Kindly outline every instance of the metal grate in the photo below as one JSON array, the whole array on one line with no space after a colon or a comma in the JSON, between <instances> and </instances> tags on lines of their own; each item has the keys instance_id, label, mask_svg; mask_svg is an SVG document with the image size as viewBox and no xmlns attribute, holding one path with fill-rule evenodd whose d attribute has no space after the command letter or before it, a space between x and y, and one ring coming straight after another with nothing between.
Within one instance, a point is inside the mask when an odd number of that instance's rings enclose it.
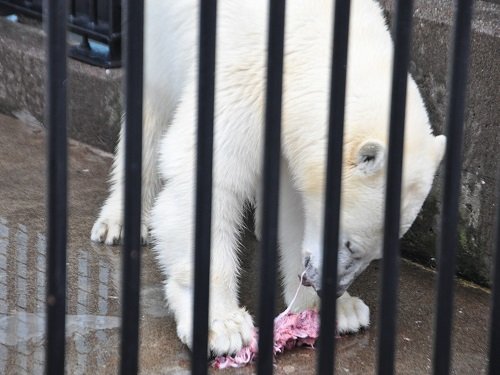
<instances>
[{"instance_id":1,"label":"metal grate","mask_svg":"<svg viewBox=\"0 0 500 375\"><path fill-rule=\"evenodd\" d=\"M76 59L94 65L109 68L121 66L121 0L69 0L69 14L66 11L67 29L81 37L79 43L69 48L69 56ZM41 20L43 16L50 17L45 8L50 6L49 2L42 2L42 0L0 0L0 10L21 14Z\"/></svg>"},{"instance_id":2,"label":"metal grate","mask_svg":"<svg viewBox=\"0 0 500 375\"><path fill-rule=\"evenodd\" d=\"M49 145L49 220L48 239L49 261L47 374L64 374L66 202L66 52L65 23L66 5L64 0L50 0L47 9L48 40L47 121L50 130ZM127 101L126 193L124 262L123 309L122 360L121 373L137 373L139 283L141 164L143 0L129 0L125 8L128 15L125 61ZM453 283L460 173L463 119L471 22L472 0L458 0L452 58L450 62L450 98L448 109L445 191L440 252L438 310L434 352L434 374L448 374L450 369L450 346L453 294ZM390 153L387 181L385 228L378 366L378 374L394 374L394 341L397 300L399 256L399 223L402 153L404 130L406 84L412 9L411 1L397 1L390 131ZM210 244L210 227L214 96L216 0L202 0L200 27L201 34L199 84L196 237L195 313L194 318L196 334L193 348L192 371L195 375L207 373L206 361ZM282 77L285 0L270 0L268 70L265 139L263 234L262 242L265 267L262 271L259 324L261 328L258 373L272 374L272 334L274 287L276 280L276 245ZM325 231L324 246L337 243L338 235L342 153L343 116L350 0L336 0L335 29L331 97L327 184L333 193L326 204L325 224L335 231ZM497 240L496 270L490 356L490 374L499 374L500 257ZM318 374L332 374L334 369L334 348L332 319L326 319L321 326ZM323 315L328 317L335 312L336 256L327 257L325 252L322 297ZM496 231L499 239L500 227L497 222Z\"/></svg>"}]
</instances>

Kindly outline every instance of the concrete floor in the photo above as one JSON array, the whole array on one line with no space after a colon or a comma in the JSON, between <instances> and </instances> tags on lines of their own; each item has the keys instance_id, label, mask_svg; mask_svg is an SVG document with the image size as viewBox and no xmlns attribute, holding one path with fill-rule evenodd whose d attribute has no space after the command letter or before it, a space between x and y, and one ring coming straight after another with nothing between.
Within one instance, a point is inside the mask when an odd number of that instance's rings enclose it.
<instances>
[{"instance_id":1,"label":"concrete floor","mask_svg":"<svg viewBox=\"0 0 500 375\"><path fill-rule=\"evenodd\" d=\"M45 133L40 127L25 124L0 115L0 374L42 374L44 365L45 227ZM91 244L89 237L91 225L106 192L106 180L111 160L108 155L80 144L70 143L70 178L67 313L67 373L72 374L115 374L119 363L120 295L120 248ZM396 367L398 374L423 374L430 373L434 303L434 272L404 261L401 268ZM144 248L142 269L140 363L141 374L183 374L189 371L189 352L176 338L174 322L166 310L161 287L162 277L148 248ZM489 310L489 292L458 281L456 297L453 368L455 374L478 374L486 372ZM374 263L360 278L352 288L352 294L360 296L371 307L372 327L359 334L337 339L337 373L366 374L375 372L377 327L378 265ZM280 356L277 361L276 374L312 374L315 364L315 350L297 349ZM243 302L255 313L256 259L253 251L247 251L248 272L244 276ZM249 250L256 246L255 238L248 233L243 240ZM256 372L254 367L224 373L250 374Z\"/></svg>"}]
</instances>

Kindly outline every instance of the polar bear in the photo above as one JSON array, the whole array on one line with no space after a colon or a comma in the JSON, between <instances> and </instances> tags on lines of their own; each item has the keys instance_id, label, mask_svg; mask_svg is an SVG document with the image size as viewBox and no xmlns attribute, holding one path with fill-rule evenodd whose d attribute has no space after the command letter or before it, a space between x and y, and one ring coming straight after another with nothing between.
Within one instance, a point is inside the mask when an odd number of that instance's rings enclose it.
<instances>
[{"instance_id":1,"label":"polar bear","mask_svg":"<svg viewBox=\"0 0 500 375\"><path fill-rule=\"evenodd\" d=\"M192 338L194 177L195 173L198 0L146 0L144 112L143 197L143 238L150 227L157 259L166 276L165 293L176 320L178 337L190 347ZM268 0L221 0L218 5L217 48L211 275L210 287L209 348L213 354L234 353L250 340L253 328L252 318L238 302L238 239L244 205L250 202L256 205L256 231L259 235L262 136L263 132ZM285 303L290 303L297 286L297 276L305 270L308 281L314 288L302 288L293 307L295 311L318 307L319 300L314 290L319 290L322 255L322 231L330 67L333 0L295 0L287 2L282 118L282 156L279 228L280 265ZM347 288L371 261L381 257L390 88L393 44L379 5L373 0L352 0L349 35L341 222L338 250L338 328L340 332L354 332L369 324L369 309L361 300L347 294ZM445 136L433 136L423 101L414 80L408 76L406 128L400 235L411 226L428 193L445 148ZM119 242L122 234L123 142L122 137L118 146L111 178L111 191L92 230L91 240L113 244Z\"/></svg>"}]
</instances>

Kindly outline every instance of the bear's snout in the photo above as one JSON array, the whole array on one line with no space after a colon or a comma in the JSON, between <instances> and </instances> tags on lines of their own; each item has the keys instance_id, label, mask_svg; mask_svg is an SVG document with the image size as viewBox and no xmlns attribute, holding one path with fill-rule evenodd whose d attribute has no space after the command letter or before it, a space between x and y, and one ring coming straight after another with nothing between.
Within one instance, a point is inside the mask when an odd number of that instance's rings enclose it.
<instances>
[{"instance_id":1,"label":"bear's snout","mask_svg":"<svg viewBox=\"0 0 500 375\"><path fill-rule=\"evenodd\" d=\"M321 288L321 280L320 273L316 267L311 263L310 257L306 257L304 262L305 270L304 274L302 276L301 280L303 285L307 287L311 287L318 293Z\"/></svg>"}]
</instances>

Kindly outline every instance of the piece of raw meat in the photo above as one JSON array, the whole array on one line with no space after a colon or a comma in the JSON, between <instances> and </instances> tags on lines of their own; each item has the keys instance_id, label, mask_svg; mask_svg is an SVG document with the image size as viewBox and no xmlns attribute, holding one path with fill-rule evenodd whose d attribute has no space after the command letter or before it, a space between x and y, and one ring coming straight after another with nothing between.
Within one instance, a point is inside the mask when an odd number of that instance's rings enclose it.
<instances>
[{"instance_id":1,"label":"piece of raw meat","mask_svg":"<svg viewBox=\"0 0 500 375\"><path fill-rule=\"evenodd\" d=\"M303 311L299 313L294 313L290 312L292 306L296 298L301 285L299 283L299 287L293 299L288 308L276 317L274 321L274 354L281 353L286 349L290 349L297 346L301 346L305 345L313 347L319 335L319 331L320 321L318 312L312 309ZM234 368L241 367L253 362L256 359L258 351L258 330L256 327L251 341L248 345L232 356L218 356L212 362L213 367L221 369L232 367Z\"/></svg>"}]
</instances>

